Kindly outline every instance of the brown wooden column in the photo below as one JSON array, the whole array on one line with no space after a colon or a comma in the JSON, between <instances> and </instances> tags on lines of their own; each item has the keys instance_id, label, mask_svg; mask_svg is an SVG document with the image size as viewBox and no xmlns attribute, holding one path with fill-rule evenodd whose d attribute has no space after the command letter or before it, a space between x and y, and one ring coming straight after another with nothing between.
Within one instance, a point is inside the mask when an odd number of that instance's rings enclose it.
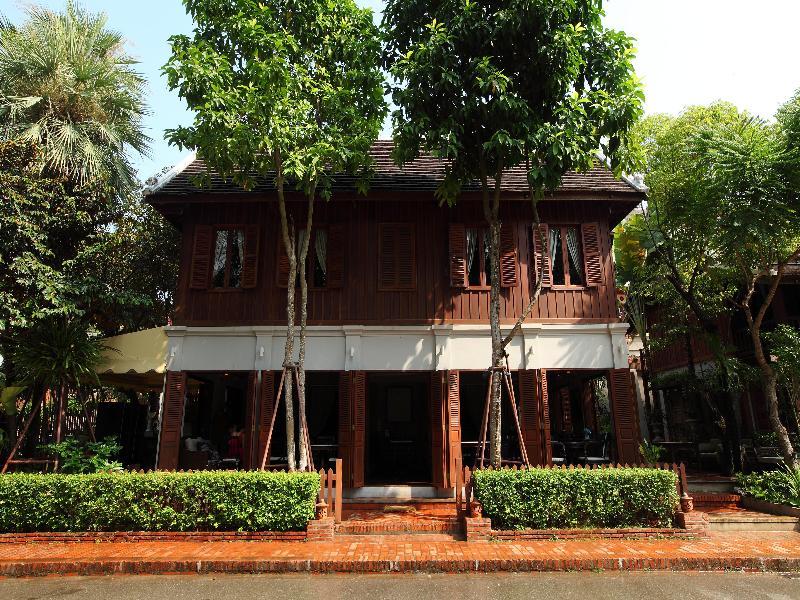
<instances>
[{"instance_id":1,"label":"brown wooden column","mask_svg":"<svg viewBox=\"0 0 800 600\"><path fill-rule=\"evenodd\" d=\"M638 404L632 387L631 376L629 369L614 369L609 371L609 384L611 409L615 434L617 453L617 462L625 464L638 464L640 460L638 448L640 438L639 431Z\"/></svg>"},{"instance_id":2,"label":"brown wooden column","mask_svg":"<svg viewBox=\"0 0 800 600\"><path fill-rule=\"evenodd\" d=\"M544 371L528 370L519 371L520 401L520 414L522 434L529 460L534 465L546 465L552 461L552 454L550 442L549 409L548 405L546 379L543 387L542 381L546 376Z\"/></svg>"},{"instance_id":3,"label":"brown wooden column","mask_svg":"<svg viewBox=\"0 0 800 600\"><path fill-rule=\"evenodd\" d=\"M157 468L161 470L174 470L178 468L180 444L184 413L185 397L187 376L185 372L179 371L167 371L162 411L159 441L159 447Z\"/></svg>"},{"instance_id":4,"label":"brown wooden column","mask_svg":"<svg viewBox=\"0 0 800 600\"><path fill-rule=\"evenodd\" d=\"M339 391L339 417L338 440L339 454L343 461L343 480L345 485L351 487L363 487L365 474L366 377L366 373L362 371L340 372Z\"/></svg>"}]
</instances>

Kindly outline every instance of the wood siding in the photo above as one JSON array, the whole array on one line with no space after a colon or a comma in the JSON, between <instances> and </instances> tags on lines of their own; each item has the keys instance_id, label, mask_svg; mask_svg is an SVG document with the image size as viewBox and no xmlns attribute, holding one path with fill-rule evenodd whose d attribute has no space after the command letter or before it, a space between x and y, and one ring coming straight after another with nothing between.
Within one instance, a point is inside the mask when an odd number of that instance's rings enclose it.
<instances>
[{"instance_id":1,"label":"wood siding","mask_svg":"<svg viewBox=\"0 0 800 600\"><path fill-rule=\"evenodd\" d=\"M309 325L377 324L488 323L489 290L471 290L452 287L453 268L449 236L451 223L480 227L483 222L480 203L464 201L455 208L438 207L432 199L421 201L379 201L337 198L329 203L318 201L314 222L338 233L329 238L328 256L335 259L331 274L337 285L309 291ZM229 200L225 202L198 202L185 205L182 219L183 229L182 264L175 319L175 325L279 325L285 321L286 289L277 288L279 256L279 221L275 202ZM614 294L609 215L619 207L611 201L543 201L539 208L543 223L565 224L598 223L601 280L596 287L562 289L557 286L545 288L529 320L544 322L608 322L617 320ZM208 226L220 223L258 225L260 237L254 289L196 289L199 272L208 268L193 261L198 242L203 247ZM501 320L512 324L525 308L533 286L530 207L525 201L504 204L501 217L516 241L519 265L515 284L502 290ZM382 224L407 223L414 234L415 254L412 290L381 290L379 239ZM304 221L302 203L290 203L296 224ZM201 241L195 242L195 231L201 232Z\"/></svg>"}]
</instances>

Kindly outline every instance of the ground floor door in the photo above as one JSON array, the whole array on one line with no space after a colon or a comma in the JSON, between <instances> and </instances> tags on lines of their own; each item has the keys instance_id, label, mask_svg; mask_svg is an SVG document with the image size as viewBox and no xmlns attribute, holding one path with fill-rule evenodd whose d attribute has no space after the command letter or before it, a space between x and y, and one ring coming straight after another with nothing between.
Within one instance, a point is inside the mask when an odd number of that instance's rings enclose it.
<instances>
[{"instance_id":1,"label":"ground floor door","mask_svg":"<svg viewBox=\"0 0 800 600\"><path fill-rule=\"evenodd\" d=\"M400 373L394 374L370 374L367 378L365 445L365 481L367 485L403 484L408 485L428 485L432 483L429 374Z\"/></svg>"}]
</instances>

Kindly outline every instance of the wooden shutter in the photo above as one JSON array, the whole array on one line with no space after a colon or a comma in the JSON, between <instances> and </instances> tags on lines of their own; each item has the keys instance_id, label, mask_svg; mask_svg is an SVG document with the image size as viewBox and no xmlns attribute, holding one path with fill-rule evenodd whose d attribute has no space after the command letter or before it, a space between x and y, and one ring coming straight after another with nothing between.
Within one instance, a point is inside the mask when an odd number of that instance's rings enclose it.
<instances>
[{"instance_id":1,"label":"wooden shutter","mask_svg":"<svg viewBox=\"0 0 800 600\"><path fill-rule=\"evenodd\" d=\"M450 281L451 287L458 288L463 288L467 287L466 251L466 227L462 224L449 224L449 263Z\"/></svg>"},{"instance_id":2,"label":"wooden shutter","mask_svg":"<svg viewBox=\"0 0 800 600\"><path fill-rule=\"evenodd\" d=\"M431 424L431 453L433 485L438 488L446 488L445 476L447 457L447 448L445 440L445 421L446 399L444 394L446 373L442 371L433 371L431 375L430 404Z\"/></svg>"},{"instance_id":3,"label":"wooden shutter","mask_svg":"<svg viewBox=\"0 0 800 600\"><path fill-rule=\"evenodd\" d=\"M460 419L460 375L459 371L448 371L446 374L447 391L446 389L446 406L448 449L448 476L447 487L455 487L457 479L457 460L462 458L461 445L462 441Z\"/></svg>"},{"instance_id":4,"label":"wooden shutter","mask_svg":"<svg viewBox=\"0 0 800 600\"><path fill-rule=\"evenodd\" d=\"M205 225L196 225L194 235L190 274L190 289L195 289L200 290L208 288L210 279L211 260L213 240L213 230L211 226Z\"/></svg>"},{"instance_id":5,"label":"wooden shutter","mask_svg":"<svg viewBox=\"0 0 800 600\"><path fill-rule=\"evenodd\" d=\"M600 241L600 230L599 223L584 223L581 227L583 246L584 260L585 264L587 285L593 287L600 286L603 282L602 255Z\"/></svg>"},{"instance_id":6,"label":"wooden shutter","mask_svg":"<svg viewBox=\"0 0 800 600\"><path fill-rule=\"evenodd\" d=\"M287 288L288 284L290 268L289 260L284 243L282 235L279 235L277 239L278 242L276 256L277 256L276 273L276 283L278 287Z\"/></svg>"},{"instance_id":7,"label":"wooden shutter","mask_svg":"<svg viewBox=\"0 0 800 600\"><path fill-rule=\"evenodd\" d=\"M257 225L248 225L244 227L244 253L242 265L242 288L247 289L252 289L257 286L259 259L259 249L260 227Z\"/></svg>"},{"instance_id":8,"label":"wooden shutter","mask_svg":"<svg viewBox=\"0 0 800 600\"><path fill-rule=\"evenodd\" d=\"M535 274L537 278L534 282L534 286L540 276L542 279L542 288L552 286L552 269L550 253L548 249L549 239L549 227L545 224L540 224L539 228L544 241L544 247L541 246L540 234L535 227L531 227L532 235L532 248L534 248L534 259L532 262L535 267Z\"/></svg>"},{"instance_id":9,"label":"wooden shutter","mask_svg":"<svg viewBox=\"0 0 800 600\"><path fill-rule=\"evenodd\" d=\"M158 463L157 468L161 470L176 470L178 466L179 454L183 421L187 375L184 371L167 371L165 390L163 402L160 435Z\"/></svg>"},{"instance_id":10,"label":"wooden shutter","mask_svg":"<svg viewBox=\"0 0 800 600\"><path fill-rule=\"evenodd\" d=\"M352 372L352 395L353 439L352 461L353 487L364 487L365 469L366 405L366 373L362 371Z\"/></svg>"},{"instance_id":11,"label":"wooden shutter","mask_svg":"<svg viewBox=\"0 0 800 600\"><path fill-rule=\"evenodd\" d=\"M522 434L529 461L534 465L542 465L547 462L543 459L540 395L535 371L529 370L519 371L520 403L520 414Z\"/></svg>"},{"instance_id":12,"label":"wooden shutter","mask_svg":"<svg viewBox=\"0 0 800 600\"><path fill-rule=\"evenodd\" d=\"M256 426L255 417L258 400L258 379L256 371L250 371L248 375L247 389L245 400L245 416L243 428L242 444L243 448L242 457L242 468L248 470L252 468L254 451L254 441L256 439Z\"/></svg>"},{"instance_id":13,"label":"wooden shutter","mask_svg":"<svg viewBox=\"0 0 800 600\"><path fill-rule=\"evenodd\" d=\"M516 286L518 282L518 255L516 241L513 227L509 225L505 225L501 227L500 238L500 272L501 286L507 288Z\"/></svg>"},{"instance_id":14,"label":"wooden shutter","mask_svg":"<svg viewBox=\"0 0 800 600\"><path fill-rule=\"evenodd\" d=\"M541 410L540 414L541 418L542 444L542 460L547 464L552 464L552 456L551 433L549 407L549 398L547 376L547 371L543 368L539 373L539 383L541 394Z\"/></svg>"},{"instance_id":15,"label":"wooden shutter","mask_svg":"<svg viewBox=\"0 0 800 600\"><path fill-rule=\"evenodd\" d=\"M572 433L573 429L572 416L571 396L569 388L563 386L559 391L561 406L561 419L562 431L568 433Z\"/></svg>"},{"instance_id":16,"label":"wooden shutter","mask_svg":"<svg viewBox=\"0 0 800 600\"><path fill-rule=\"evenodd\" d=\"M413 290L416 286L416 254L414 225L407 223L396 223L394 224L380 224L379 229L379 270L378 289L382 291Z\"/></svg>"},{"instance_id":17,"label":"wooden shutter","mask_svg":"<svg viewBox=\"0 0 800 600\"><path fill-rule=\"evenodd\" d=\"M346 372L342 371L339 375L338 424L338 453L343 462L343 481L345 486L351 485L352 479L352 459L353 437L352 423L351 372Z\"/></svg>"},{"instance_id":18,"label":"wooden shutter","mask_svg":"<svg viewBox=\"0 0 800 600\"><path fill-rule=\"evenodd\" d=\"M612 369L609 375L609 386L611 394L611 406L617 450L617 461L624 464L638 464L640 460L638 449L639 442L638 413L638 408L631 381L631 374L629 369Z\"/></svg>"},{"instance_id":19,"label":"wooden shutter","mask_svg":"<svg viewBox=\"0 0 800 600\"><path fill-rule=\"evenodd\" d=\"M274 405L276 392L275 387L275 374L271 371L261 371L261 383L258 400L259 404L258 417L258 449L256 461L257 468L260 468L263 461L265 452L267 453L266 464L269 465L269 452L266 446Z\"/></svg>"},{"instance_id":20,"label":"wooden shutter","mask_svg":"<svg viewBox=\"0 0 800 600\"><path fill-rule=\"evenodd\" d=\"M327 250L327 254L326 258L327 266L327 288L339 288L343 287L344 281L344 268L346 245L346 240L344 226L340 225L332 225L328 227Z\"/></svg>"}]
</instances>

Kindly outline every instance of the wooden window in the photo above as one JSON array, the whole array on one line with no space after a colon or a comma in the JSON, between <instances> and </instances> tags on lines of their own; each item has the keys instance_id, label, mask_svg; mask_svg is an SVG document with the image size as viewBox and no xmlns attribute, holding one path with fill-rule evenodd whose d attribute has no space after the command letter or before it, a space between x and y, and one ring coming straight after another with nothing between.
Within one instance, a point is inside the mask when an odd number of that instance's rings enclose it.
<instances>
[{"instance_id":1,"label":"wooden window","mask_svg":"<svg viewBox=\"0 0 800 600\"><path fill-rule=\"evenodd\" d=\"M379 225L379 261L378 290L383 291L412 290L416 288L416 259L415 232L412 224L404 223L385 223Z\"/></svg>"},{"instance_id":2,"label":"wooden window","mask_svg":"<svg viewBox=\"0 0 800 600\"><path fill-rule=\"evenodd\" d=\"M467 227L464 231L464 270L466 274L466 288L474 290L490 289L491 284L491 263L489 249L489 228ZM518 254L513 229L509 227L502 227L500 237L500 278L502 287L512 287L518 284ZM453 268L457 265L452 255L454 246L451 229L451 281L454 275Z\"/></svg>"},{"instance_id":3,"label":"wooden window","mask_svg":"<svg viewBox=\"0 0 800 600\"><path fill-rule=\"evenodd\" d=\"M259 243L259 230L258 225L213 227L206 225L197 225L195 230L190 277L190 289L207 289L209 286L216 290L256 288L257 283Z\"/></svg>"},{"instance_id":4,"label":"wooden window","mask_svg":"<svg viewBox=\"0 0 800 600\"><path fill-rule=\"evenodd\" d=\"M333 225L326 227L313 228L307 256L307 278L310 288L320 290L342 287L344 275L344 256L346 243L343 226L339 225ZM277 283L279 287L287 287L289 272L289 261L285 251L282 238L279 238L278 245ZM297 234L296 247L296 257L300 256L300 249L305 236L305 230L299 230ZM296 283L299 287L299 278Z\"/></svg>"},{"instance_id":5,"label":"wooden window","mask_svg":"<svg viewBox=\"0 0 800 600\"><path fill-rule=\"evenodd\" d=\"M575 287L598 286L602 284L602 258L600 248L599 224L595 223L542 226L542 231L547 246L544 253L540 249L541 244L535 231L534 234L534 247L536 251L535 262L538 274L544 272L545 279L543 284L564 287Z\"/></svg>"}]
</instances>

